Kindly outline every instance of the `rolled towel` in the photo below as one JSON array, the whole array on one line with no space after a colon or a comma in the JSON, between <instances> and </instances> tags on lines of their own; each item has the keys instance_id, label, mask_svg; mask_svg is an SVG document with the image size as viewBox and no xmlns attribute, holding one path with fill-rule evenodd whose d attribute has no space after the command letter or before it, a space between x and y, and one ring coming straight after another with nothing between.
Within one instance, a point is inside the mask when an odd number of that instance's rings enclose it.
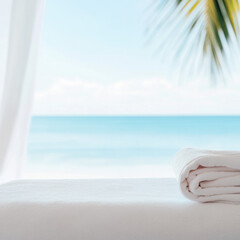
<instances>
[{"instance_id":1,"label":"rolled towel","mask_svg":"<svg viewBox=\"0 0 240 240\"><path fill-rule=\"evenodd\" d=\"M240 152L236 151L216 151L193 149L182 149L176 156L173 163L173 167L183 195L192 200L203 202L220 202L240 204Z\"/></svg>"}]
</instances>

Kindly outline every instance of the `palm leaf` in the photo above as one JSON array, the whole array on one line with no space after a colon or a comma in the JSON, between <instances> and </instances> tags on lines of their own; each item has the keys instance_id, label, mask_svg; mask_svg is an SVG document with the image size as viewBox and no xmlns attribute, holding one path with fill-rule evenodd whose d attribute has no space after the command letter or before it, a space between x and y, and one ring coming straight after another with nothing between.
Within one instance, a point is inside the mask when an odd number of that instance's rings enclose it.
<instances>
[{"instance_id":1,"label":"palm leaf","mask_svg":"<svg viewBox=\"0 0 240 240\"><path fill-rule=\"evenodd\" d=\"M159 12L154 9L154 13L157 24L152 25L150 33L155 32L154 36L150 34L151 38L155 37L160 30L166 25L169 27L175 23L169 21L170 17L175 13L175 22L179 22L175 27L183 30L183 21L179 20L184 16L187 29L185 27L181 35L175 42L179 42L182 39L186 39L185 33L186 29L188 37L193 36L193 40L186 46L179 46L181 49L175 52L184 51L189 47L192 48L197 46L199 52L202 51L204 60L209 59L209 70L212 77L217 75L215 73L222 73L224 68L227 66L225 56L226 51L230 48L231 41L236 41L239 35L239 21L238 17L240 9L239 4L239 0L175 0L175 5L171 8L162 8ZM159 5L159 2L173 2L173 0L169 1L161 0L156 0L155 3ZM202 45L194 43L200 39L203 39ZM162 12L167 12L164 18ZM175 41L170 40L173 46ZM172 31L169 35L173 35ZM172 28L174 32L176 29ZM192 60L188 62L191 64ZM162 47L162 42L160 40L161 45Z\"/></svg>"}]
</instances>

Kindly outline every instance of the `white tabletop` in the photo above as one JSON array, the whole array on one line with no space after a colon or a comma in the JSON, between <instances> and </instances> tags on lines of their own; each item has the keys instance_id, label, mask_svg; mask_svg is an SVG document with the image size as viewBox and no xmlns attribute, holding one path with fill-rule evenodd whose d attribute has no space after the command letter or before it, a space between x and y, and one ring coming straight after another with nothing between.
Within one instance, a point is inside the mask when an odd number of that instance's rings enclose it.
<instances>
[{"instance_id":1,"label":"white tabletop","mask_svg":"<svg viewBox=\"0 0 240 240\"><path fill-rule=\"evenodd\" d=\"M0 239L9 240L160 240L186 240L190 239L199 240L238 240L240 235L240 206L216 203L204 204L189 201L182 196L174 179L109 179L105 180L24 180L11 182L0 186Z\"/></svg>"}]
</instances>

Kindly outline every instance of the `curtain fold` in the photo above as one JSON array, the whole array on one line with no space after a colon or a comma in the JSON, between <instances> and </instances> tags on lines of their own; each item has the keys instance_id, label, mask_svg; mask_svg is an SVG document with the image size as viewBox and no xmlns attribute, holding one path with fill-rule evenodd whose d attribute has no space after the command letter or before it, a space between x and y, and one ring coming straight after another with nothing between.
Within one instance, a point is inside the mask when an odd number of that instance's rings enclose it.
<instances>
[{"instance_id":1,"label":"curtain fold","mask_svg":"<svg viewBox=\"0 0 240 240\"><path fill-rule=\"evenodd\" d=\"M32 107L34 88L34 77L36 70L36 65L37 55L40 39L41 26L43 18L44 0L12 0L9 31L7 59L5 75L2 86L0 106L0 181L6 181L18 178L20 178L22 173L26 152L27 139Z\"/></svg>"}]
</instances>

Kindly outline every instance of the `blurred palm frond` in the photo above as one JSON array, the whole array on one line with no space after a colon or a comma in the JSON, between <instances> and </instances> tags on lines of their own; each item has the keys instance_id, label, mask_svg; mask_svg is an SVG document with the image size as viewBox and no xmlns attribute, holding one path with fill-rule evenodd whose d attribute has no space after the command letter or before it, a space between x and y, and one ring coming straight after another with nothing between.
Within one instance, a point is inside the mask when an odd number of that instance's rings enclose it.
<instances>
[{"instance_id":1,"label":"blurred palm frond","mask_svg":"<svg viewBox=\"0 0 240 240\"><path fill-rule=\"evenodd\" d=\"M169 42L173 49L175 48L175 58L179 54L186 55L190 59L189 55L192 51L197 49L204 59L208 59L208 65L211 77L215 77L217 73L222 75L223 69L229 68L227 61L226 53L229 49L233 41L237 42L239 34L239 10L240 12L239 0L169 0L155 0L151 12L151 17L149 22L148 33L149 39L156 39L156 38L161 30L168 35L164 40ZM178 36L173 39L167 40L167 38L174 36L173 32L178 32ZM160 39L160 47L164 46L168 47L167 43L163 43ZM190 60L188 64L192 64ZM199 60L198 66L201 62Z\"/></svg>"}]
</instances>

